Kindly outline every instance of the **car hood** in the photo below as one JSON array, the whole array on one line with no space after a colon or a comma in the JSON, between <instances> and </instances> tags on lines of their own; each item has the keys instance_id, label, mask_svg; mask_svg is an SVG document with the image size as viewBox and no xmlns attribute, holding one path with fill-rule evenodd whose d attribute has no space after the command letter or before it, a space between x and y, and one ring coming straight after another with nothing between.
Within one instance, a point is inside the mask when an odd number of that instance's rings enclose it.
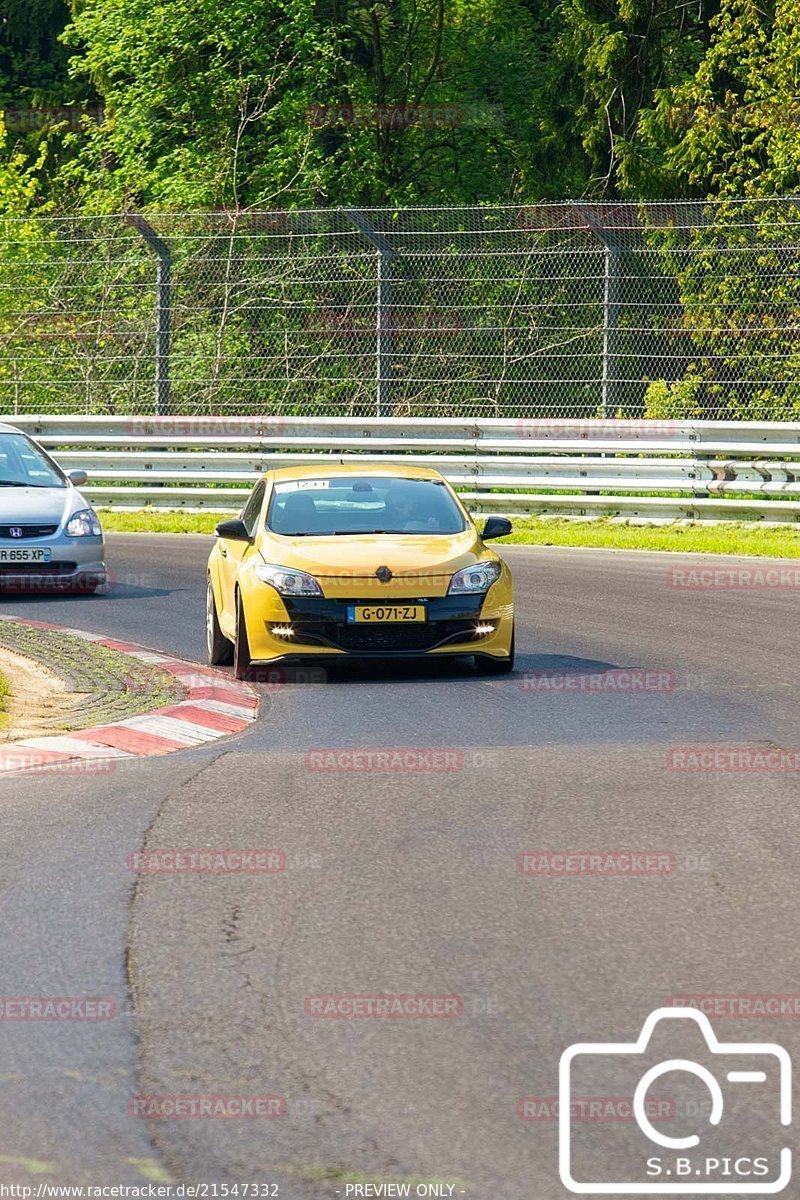
<instances>
[{"instance_id":1,"label":"car hood","mask_svg":"<svg viewBox=\"0 0 800 1200\"><path fill-rule=\"evenodd\" d=\"M35 522L45 524L50 523L60 525L66 516L79 509L89 507L75 488L4 487L0 489L0 524Z\"/></svg>"},{"instance_id":2,"label":"car hood","mask_svg":"<svg viewBox=\"0 0 800 1200\"><path fill-rule=\"evenodd\" d=\"M404 535L363 535L295 538L272 535L265 536L260 548L265 561L304 571L320 578L347 576L351 578L373 577L380 566L387 566L395 577L410 576L447 576L486 557L486 549L473 528L462 533L453 535L435 535L420 533Z\"/></svg>"}]
</instances>

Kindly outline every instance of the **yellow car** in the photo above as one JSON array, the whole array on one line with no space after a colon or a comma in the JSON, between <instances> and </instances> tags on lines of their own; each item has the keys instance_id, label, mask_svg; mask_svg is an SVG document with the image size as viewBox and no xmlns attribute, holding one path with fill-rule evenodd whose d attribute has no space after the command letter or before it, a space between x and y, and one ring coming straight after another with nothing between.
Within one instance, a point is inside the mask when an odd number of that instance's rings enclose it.
<instances>
[{"instance_id":1,"label":"yellow car","mask_svg":"<svg viewBox=\"0 0 800 1200\"><path fill-rule=\"evenodd\" d=\"M377 658L472 655L481 673L511 672L514 664L514 615L511 573L506 563L484 543L511 531L508 519L490 516L480 533L448 483L435 470L397 465L353 465L290 467L269 472L259 480L239 517L217 525L217 540L209 559L207 614L208 661L213 665L234 664L236 676L243 679L252 665L307 658Z\"/></svg>"}]
</instances>

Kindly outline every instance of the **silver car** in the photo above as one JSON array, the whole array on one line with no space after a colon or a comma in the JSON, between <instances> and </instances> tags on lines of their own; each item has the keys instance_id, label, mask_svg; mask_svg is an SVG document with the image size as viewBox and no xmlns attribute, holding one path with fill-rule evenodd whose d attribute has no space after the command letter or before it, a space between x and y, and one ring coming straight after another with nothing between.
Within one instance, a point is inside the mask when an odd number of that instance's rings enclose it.
<instances>
[{"instance_id":1,"label":"silver car","mask_svg":"<svg viewBox=\"0 0 800 1200\"><path fill-rule=\"evenodd\" d=\"M78 591L91 593L107 583L103 533L96 512L77 489L88 481L85 472L75 470L67 476L42 448L25 434L9 425L0 424L0 591L23 591L30 593L53 591Z\"/></svg>"}]
</instances>

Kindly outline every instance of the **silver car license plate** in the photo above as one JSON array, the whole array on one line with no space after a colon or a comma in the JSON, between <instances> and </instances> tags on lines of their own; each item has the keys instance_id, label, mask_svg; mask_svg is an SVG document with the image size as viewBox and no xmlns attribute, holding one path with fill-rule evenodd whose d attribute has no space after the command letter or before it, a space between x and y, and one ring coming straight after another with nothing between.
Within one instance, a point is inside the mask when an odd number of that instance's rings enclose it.
<instances>
[{"instance_id":1,"label":"silver car license plate","mask_svg":"<svg viewBox=\"0 0 800 1200\"><path fill-rule=\"evenodd\" d=\"M29 548L0 548L0 564L35 563L50 563L52 559L52 550L48 548Z\"/></svg>"}]
</instances>

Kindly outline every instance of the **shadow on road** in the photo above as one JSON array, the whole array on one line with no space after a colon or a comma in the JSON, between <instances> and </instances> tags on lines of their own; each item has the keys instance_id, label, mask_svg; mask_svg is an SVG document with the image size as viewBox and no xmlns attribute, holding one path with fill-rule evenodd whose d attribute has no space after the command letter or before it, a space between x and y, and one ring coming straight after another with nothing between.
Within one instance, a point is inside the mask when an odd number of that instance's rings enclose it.
<instances>
[{"instance_id":1,"label":"shadow on road","mask_svg":"<svg viewBox=\"0 0 800 1200\"><path fill-rule=\"evenodd\" d=\"M380 681L399 683L417 683L421 681L448 681L455 684L485 682L487 677L477 675L469 655L451 658L425 658L402 660L381 659L365 660L310 661L299 664L277 664L272 667L253 667L247 677L247 682L274 688L285 686L310 686L324 684L373 684ZM511 675L497 677L513 684L525 673L539 676L596 675L620 669L618 664L563 655L517 654L516 670Z\"/></svg>"},{"instance_id":2,"label":"shadow on road","mask_svg":"<svg viewBox=\"0 0 800 1200\"><path fill-rule=\"evenodd\" d=\"M82 600L94 603L104 600L139 600L180 594L188 589L176 589L151 586L141 586L123 583L113 582L109 587L99 587L95 593L85 589L73 591L54 589L50 591L33 591L0 587L0 601L15 601L26 604L48 604L58 601L73 605Z\"/></svg>"}]
</instances>

